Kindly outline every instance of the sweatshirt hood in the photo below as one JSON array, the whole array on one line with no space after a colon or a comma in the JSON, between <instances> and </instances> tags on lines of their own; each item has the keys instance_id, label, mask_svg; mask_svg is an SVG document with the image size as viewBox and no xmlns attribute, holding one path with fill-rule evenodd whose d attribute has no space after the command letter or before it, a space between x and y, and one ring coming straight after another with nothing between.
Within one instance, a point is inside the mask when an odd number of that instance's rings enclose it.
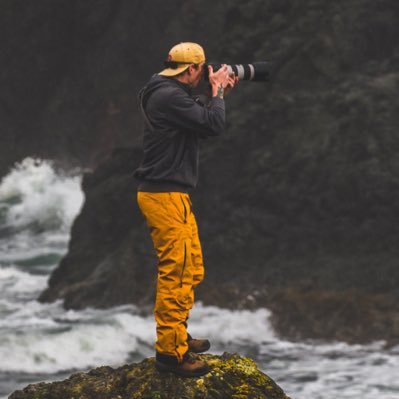
<instances>
[{"instance_id":1,"label":"sweatshirt hood","mask_svg":"<svg viewBox=\"0 0 399 399\"><path fill-rule=\"evenodd\" d=\"M175 85L184 89L189 95L191 91L188 85L180 82L174 78L167 77L156 74L154 74L149 81L146 86L141 89L139 93L139 99L143 106L145 106L146 101L152 93L162 87L169 87Z\"/></svg>"}]
</instances>

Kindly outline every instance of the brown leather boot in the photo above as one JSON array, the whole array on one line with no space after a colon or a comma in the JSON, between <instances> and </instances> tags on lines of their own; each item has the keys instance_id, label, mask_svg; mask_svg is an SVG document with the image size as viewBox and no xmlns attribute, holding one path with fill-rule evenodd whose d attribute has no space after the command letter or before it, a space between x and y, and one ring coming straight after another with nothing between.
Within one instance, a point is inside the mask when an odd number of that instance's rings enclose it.
<instances>
[{"instance_id":1,"label":"brown leather boot","mask_svg":"<svg viewBox=\"0 0 399 399\"><path fill-rule=\"evenodd\" d=\"M202 353L208 351L210 348L210 341L206 339L197 339L189 338L187 342L188 342L189 351L195 353Z\"/></svg>"},{"instance_id":2,"label":"brown leather boot","mask_svg":"<svg viewBox=\"0 0 399 399\"><path fill-rule=\"evenodd\" d=\"M210 371L210 367L203 361L197 359L192 355L188 355L185 360L181 363L176 365L163 363L157 360L155 364L156 369L161 372L171 372L177 375L185 377L198 377L206 374Z\"/></svg>"}]
</instances>

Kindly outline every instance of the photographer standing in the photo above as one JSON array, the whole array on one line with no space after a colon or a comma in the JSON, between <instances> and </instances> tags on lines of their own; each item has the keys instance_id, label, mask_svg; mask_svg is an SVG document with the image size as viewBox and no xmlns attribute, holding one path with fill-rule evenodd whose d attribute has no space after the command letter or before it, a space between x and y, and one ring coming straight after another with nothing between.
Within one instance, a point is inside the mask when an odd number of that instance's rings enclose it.
<instances>
[{"instance_id":1,"label":"photographer standing","mask_svg":"<svg viewBox=\"0 0 399 399\"><path fill-rule=\"evenodd\" d=\"M195 43L180 43L171 49L165 62L166 69L153 76L145 87L138 93L144 120L144 159L134 175L140 180L137 197L139 206L148 224L158 259L158 275L156 299L154 313L157 326L156 366L159 371L170 371L188 377L195 377L205 374L210 370L206 363L195 358L193 354L207 351L211 347L207 339L193 339L187 332L187 320L194 301L194 288L203 280L204 270L201 247L196 222L188 192L197 185L199 155L198 140L203 137L218 136L224 131L225 121L225 110L224 95L234 86L238 79L234 76L229 76L227 66L223 65L217 72L213 72L212 67L205 64L205 55L201 46ZM209 81L213 97L205 107L191 96L191 89L198 86L204 75L204 71L209 73Z\"/></svg>"}]
</instances>

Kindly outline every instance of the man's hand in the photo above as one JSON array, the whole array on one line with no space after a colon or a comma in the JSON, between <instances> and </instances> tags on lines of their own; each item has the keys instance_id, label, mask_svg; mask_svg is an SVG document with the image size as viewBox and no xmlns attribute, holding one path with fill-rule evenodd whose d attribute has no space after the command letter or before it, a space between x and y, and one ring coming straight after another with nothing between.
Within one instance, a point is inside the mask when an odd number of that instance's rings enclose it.
<instances>
[{"instance_id":1,"label":"man's hand","mask_svg":"<svg viewBox=\"0 0 399 399\"><path fill-rule=\"evenodd\" d=\"M237 76L233 73L229 76L228 81L228 83L225 89L224 94L227 95L234 87L238 82L239 80L238 76Z\"/></svg>"},{"instance_id":2,"label":"man's hand","mask_svg":"<svg viewBox=\"0 0 399 399\"><path fill-rule=\"evenodd\" d=\"M235 85L238 81L238 77L233 74L229 76L227 64L223 64L219 70L214 73L212 66L208 66L209 74L209 81L211 85L212 89L212 96L217 96L221 98L230 91Z\"/></svg>"}]
</instances>

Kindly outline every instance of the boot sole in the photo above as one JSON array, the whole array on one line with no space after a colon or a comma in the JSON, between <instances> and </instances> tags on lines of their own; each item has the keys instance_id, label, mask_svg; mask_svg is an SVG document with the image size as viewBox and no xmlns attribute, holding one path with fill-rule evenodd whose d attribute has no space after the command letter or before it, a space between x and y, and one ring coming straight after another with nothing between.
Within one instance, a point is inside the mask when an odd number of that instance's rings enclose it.
<instances>
[{"instance_id":1,"label":"boot sole","mask_svg":"<svg viewBox=\"0 0 399 399\"><path fill-rule=\"evenodd\" d=\"M209 366L193 371L187 371L179 369L176 367L169 365L164 364L160 362L156 361L155 366L158 371L164 373L166 372L170 372L183 377L192 378L198 377L202 376L206 374L210 371L210 367Z\"/></svg>"}]
</instances>

